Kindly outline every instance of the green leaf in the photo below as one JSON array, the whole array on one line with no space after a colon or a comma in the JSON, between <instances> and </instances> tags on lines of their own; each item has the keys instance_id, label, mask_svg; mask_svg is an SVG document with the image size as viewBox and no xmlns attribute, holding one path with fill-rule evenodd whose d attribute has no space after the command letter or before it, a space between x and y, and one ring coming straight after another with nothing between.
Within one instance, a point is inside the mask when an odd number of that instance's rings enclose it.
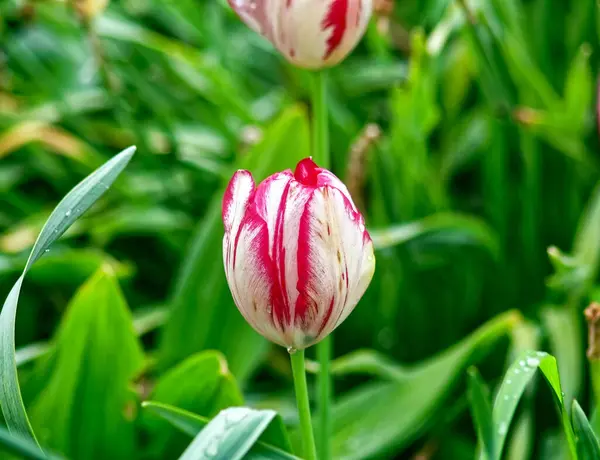
<instances>
[{"instance_id":1,"label":"green leaf","mask_svg":"<svg viewBox=\"0 0 600 460\"><path fill-rule=\"evenodd\" d=\"M379 456L393 448L399 449L415 439L427 426L435 415L441 410L464 367L486 352L488 348L522 319L517 312L509 312L493 319L462 341L439 355L409 369L409 374L395 382L378 383L363 385L342 398L333 408L334 432L332 443L334 457L338 459L361 459Z\"/></svg>"},{"instance_id":2,"label":"green leaf","mask_svg":"<svg viewBox=\"0 0 600 460\"><path fill-rule=\"evenodd\" d=\"M66 230L105 193L132 158L136 148L132 147L125 150L110 160L91 174L70 191L54 210L46 222L31 252L23 273L11 290L5 302L0 316L0 404L9 430L22 436L35 441L35 436L28 419L21 397L15 360L15 339L14 334L17 308L20 290L25 276L31 267Z\"/></svg>"},{"instance_id":3,"label":"green leaf","mask_svg":"<svg viewBox=\"0 0 600 460\"><path fill-rule=\"evenodd\" d=\"M193 460L207 457L225 460L240 460L245 457L248 452L276 415L274 411L267 410L257 411L245 408L232 407L224 410L207 425L194 439L180 458L182 460Z\"/></svg>"},{"instance_id":4,"label":"green leaf","mask_svg":"<svg viewBox=\"0 0 600 460\"><path fill-rule=\"evenodd\" d=\"M19 458L37 460L57 460L61 458L57 455L41 452L39 446L32 440L27 438L23 438L17 435L12 434L4 427L0 424L0 453L5 452L11 453L19 456Z\"/></svg>"},{"instance_id":5,"label":"green leaf","mask_svg":"<svg viewBox=\"0 0 600 460\"><path fill-rule=\"evenodd\" d=\"M564 97L566 106L566 111L562 113L563 123L568 126L574 131L578 133L582 133L593 99L593 76L590 66L591 47L587 44L582 44L569 69L566 80Z\"/></svg>"},{"instance_id":6,"label":"green leaf","mask_svg":"<svg viewBox=\"0 0 600 460\"><path fill-rule=\"evenodd\" d=\"M228 368L225 358L221 353L214 351L205 351L191 356L160 377L154 389L150 395L150 399L154 401L167 404L210 418L226 407L243 405L243 399L242 394ZM165 426L165 421L150 413L144 417L144 423L149 433L150 440L148 450L153 457L162 458L169 452L182 451L187 442L182 442L182 438L175 436L177 432L169 426Z\"/></svg>"},{"instance_id":7,"label":"green leaf","mask_svg":"<svg viewBox=\"0 0 600 460\"><path fill-rule=\"evenodd\" d=\"M331 363L331 371L332 375L340 377L352 374L366 374L376 376L383 379L399 381L410 377L410 372L407 368L396 363L386 356L374 350L357 350L336 359ZM318 366L314 371L318 371Z\"/></svg>"},{"instance_id":8,"label":"green leaf","mask_svg":"<svg viewBox=\"0 0 600 460\"><path fill-rule=\"evenodd\" d=\"M490 402L489 390L481 378L476 368L473 367L468 370L468 396L469 400L478 438L483 447L483 451L487 459L491 460L495 458L495 437L491 403Z\"/></svg>"},{"instance_id":9,"label":"green leaf","mask_svg":"<svg viewBox=\"0 0 600 460\"><path fill-rule=\"evenodd\" d=\"M516 411L517 405L527 386L535 374L535 370L539 368L553 391L560 411L565 436L570 450L574 458L576 458L574 436L565 406L555 357L543 352L526 351L519 356L507 371L496 397L493 410L497 449L495 458L500 459L509 428Z\"/></svg>"},{"instance_id":10,"label":"green leaf","mask_svg":"<svg viewBox=\"0 0 600 460\"><path fill-rule=\"evenodd\" d=\"M437 213L422 219L418 221L394 226L384 229L375 229L370 232L375 248L379 250L406 243L415 239L433 234L446 234L460 237L458 241L479 246L485 249L496 259L499 254L499 244L496 236L486 223L475 217L453 213Z\"/></svg>"},{"instance_id":11,"label":"green leaf","mask_svg":"<svg viewBox=\"0 0 600 460\"><path fill-rule=\"evenodd\" d=\"M222 199L224 188L214 196L203 221L192 238L191 244L177 278L171 302L172 313L164 328L159 353L160 367L167 368L193 353L205 349L217 349L223 352L233 374L242 383L264 357L268 345L266 341L250 328L236 308L227 286L222 263L222 243L223 231L221 219ZM286 111L266 130L263 140L240 159L235 168L250 170L257 182L275 172L294 167L296 163L309 154L309 135L306 114L300 109L295 107Z\"/></svg>"},{"instance_id":12,"label":"green leaf","mask_svg":"<svg viewBox=\"0 0 600 460\"><path fill-rule=\"evenodd\" d=\"M585 347L582 326L580 320L580 312L568 306L547 306L541 310L540 315L541 321L546 331L550 347L550 351L556 358L561 377L565 401L570 401L581 391L585 362L585 358L581 351Z\"/></svg>"},{"instance_id":13,"label":"green leaf","mask_svg":"<svg viewBox=\"0 0 600 460\"><path fill-rule=\"evenodd\" d=\"M551 109L559 107L561 101L546 76L537 65L522 41L520 41L516 35L504 29L503 35L498 41L503 54L512 77L518 87L520 92L527 96L528 99L535 97L537 104L536 108Z\"/></svg>"},{"instance_id":14,"label":"green leaf","mask_svg":"<svg viewBox=\"0 0 600 460\"><path fill-rule=\"evenodd\" d=\"M135 403L129 388L130 383L142 367L144 360L143 351L135 333L132 317L113 274L104 268L100 270L80 288L69 305L57 332L47 381L30 408L31 420L43 443L73 458L99 459L103 458L124 459L133 456L135 442L134 419Z\"/></svg>"},{"instance_id":15,"label":"green leaf","mask_svg":"<svg viewBox=\"0 0 600 460\"><path fill-rule=\"evenodd\" d=\"M573 399L572 410L572 422L577 446L578 460L595 460L600 458L600 444L585 414L577 401Z\"/></svg>"},{"instance_id":16,"label":"green leaf","mask_svg":"<svg viewBox=\"0 0 600 460\"><path fill-rule=\"evenodd\" d=\"M298 458L286 452L289 450L289 442L285 434L283 425L279 417L276 417L269 427L252 447L245 458L253 460L262 459L285 459L289 460ZM157 403L153 401L148 401L141 404L145 409L152 412L168 421L175 427L184 433L190 436L196 436L205 426L209 424L210 420L184 410L165 404ZM250 411L252 409L240 408L236 408Z\"/></svg>"}]
</instances>

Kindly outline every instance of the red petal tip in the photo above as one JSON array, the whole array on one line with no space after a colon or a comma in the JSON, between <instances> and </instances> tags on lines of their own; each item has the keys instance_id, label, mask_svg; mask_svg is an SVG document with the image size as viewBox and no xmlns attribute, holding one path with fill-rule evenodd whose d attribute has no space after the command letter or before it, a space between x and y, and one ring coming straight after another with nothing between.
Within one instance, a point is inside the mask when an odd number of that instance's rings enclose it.
<instances>
[{"instance_id":1,"label":"red petal tip","mask_svg":"<svg viewBox=\"0 0 600 460\"><path fill-rule=\"evenodd\" d=\"M295 179L302 184L308 186L312 186L316 187L318 183L318 176L322 169L318 167L316 163L311 158L307 158L300 161L297 165L294 174Z\"/></svg>"}]
</instances>

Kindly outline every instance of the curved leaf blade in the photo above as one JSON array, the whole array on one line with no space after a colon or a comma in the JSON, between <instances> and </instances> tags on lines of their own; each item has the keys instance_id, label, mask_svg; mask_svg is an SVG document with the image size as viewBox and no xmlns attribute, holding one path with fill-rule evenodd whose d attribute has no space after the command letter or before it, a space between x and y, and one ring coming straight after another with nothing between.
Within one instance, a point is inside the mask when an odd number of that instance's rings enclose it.
<instances>
[{"instance_id":1,"label":"curved leaf blade","mask_svg":"<svg viewBox=\"0 0 600 460\"><path fill-rule=\"evenodd\" d=\"M584 412L577 401L573 399L572 410L572 422L576 438L577 451L579 460L592 460L600 458L600 444Z\"/></svg>"},{"instance_id":2,"label":"curved leaf blade","mask_svg":"<svg viewBox=\"0 0 600 460\"><path fill-rule=\"evenodd\" d=\"M209 419L173 406L153 401L147 401L142 403L142 407L161 417L178 429L189 436L195 436L210 423ZM252 460L260 459L287 460L298 460L298 458L271 444L259 440L250 450L244 458ZM252 409L242 408L246 410Z\"/></svg>"},{"instance_id":3,"label":"curved leaf blade","mask_svg":"<svg viewBox=\"0 0 600 460\"><path fill-rule=\"evenodd\" d=\"M493 459L495 450L495 439L493 427L493 420L492 409L489 398L489 391L476 368L473 367L468 369L467 373L468 377L468 397L478 437L482 446L487 459Z\"/></svg>"},{"instance_id":4,"label":"curved leaf blade","mask_svg":"<svg viewBox=\"0 0 600 460\"><path fill-rule=\"evenodd\" d=\"M553 391L558 404L562 420L564 433L573 458L577 458L573 430L565 407L556 360L553 356L543 352L525 351L517 358L507 371L496 397L493 410L494 423L496 432L496 446L495 459L501 458L503 448L506 441L510 425L516 412L517 406L527 386L534 376L536 368L540 370Z\"/></svg>"},{"instance_id":5,"label":"curved leaf blade","mask_svg":"<svg viewBox=\"0 0 600 460\"><path fill-rule=\"evenodd\" d=\"M105 193L130 161L135 151L135 147L130 147L114 157L92 173L71 190L56 207L46 222L33 247L23 272L11 290L0 313L0 404L9 430L27 439L37 442L22 401L17 372L15 357L15 339L14 334L18 301L21 287L25 276L31 267L64 232Z\"/></svg>"},{"instance_id":6,"label":"curved leaf blade","mask_svg":"<svg viewBox=\"0 0 600 460\"><path fill-rule=\"evenodd\" d=\"M434 234L454 233L462 237L461 242L479 246L488 251L493 258L497 258L499 254L499 243L497 237L488 225L478 218L461 214L444 212L431 215L420 220L403 224L397 225L382 229L375 229L370 232L376 250L380 250L406 243L412 240Z\"/></svg>"},{"instance_id":7,"label":"curved leaf blade","mask_svg":"<svg viewBox=\"0 0 600 460\"><path fill-rule=\"evenodd\" d=\"M7 429L0 425L0 455L4 450L19 456L19 458L35 460L57 460L61 458L57 456L44 453L38 447L31 439L23 439L22 437L11 434Z\"/></svg>"}]
</instances>

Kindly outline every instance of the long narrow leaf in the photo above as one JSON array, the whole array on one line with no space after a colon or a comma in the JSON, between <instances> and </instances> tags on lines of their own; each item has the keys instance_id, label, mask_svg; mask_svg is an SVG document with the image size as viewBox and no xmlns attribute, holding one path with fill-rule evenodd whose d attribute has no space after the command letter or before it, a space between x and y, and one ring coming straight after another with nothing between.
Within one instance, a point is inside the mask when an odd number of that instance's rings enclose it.
<instances>
[{"instance_id":1,"label":"long narrow leaf","mask_svg":"<svg viewBox=\"0 0 600 460\"><path fill-rule=\"evenodd\" d=\"M476 368L473 367L468 370L468 397L469 399L478 437L483 447L486 458L490 460L494 458L495 444L492 409L489 398L489 391Z\"/></svg>"},{"instance_id":2,"label":"long narrow leaf","mask_svg":"<svg viewBox=\"0 0 600 460\"><path fill-rule=\"evenodd\" d=\"M161 417L178 429L189 436L195 436L210 423L210 420L193 413L165 404L152 401L142 403L142 407ZM244 458L249 459L297 460L296 457L284 451L279 448L261 441L258 441L246 455ZM244 408L235 408L239 410ZM244 410L250 411L249 408ZM214 457L217 458L225 458L223 457Z\"/></svg>"},{"instance_id":3,"label":"long narrow leaf","mask_svg":"<svg viewBox=\"0 0 600 460\"><path fill-rule=\"evenodd\" d=\"M30 268L67 229L105 193L130 161L135 151L135 147L130 147L114 157L86 178L67 194L54 210L46 222L33 247L23 273L12 288L4 304L0 317L0 401L3 413L9 430L27 439L37 442L29 421L22 399L18 379L15 357L15 327L16 315L20 291L24 278Z\"/></svg>"},{"instance_id":4,"label":"long narrow leaf","mask_svg":"<svg viewBox=\"0 0 600 460\"><path fill-rule=\"evenodd\" d=\"M29 439L25 439L19 436L10 433L7 429L0 425L0 453L9 452L19 456L18 458L37 460L58 460L60 457L50 454L42 452L39 448L36 443Z\"/></svg>"},{"instance_id":5,"label":"long narrow leaf","mask_svg":"<svg viewBox=\"0 0 600 460\"><path fill-rule=\"evenodd\" d=\"M578 460L591 460L600 459L600 444L585 414L577 401L573 399L572 410L572 421L574 430L576 437L576 441L578 456Z\"/></svg>"},{"instance_id":6,"label":"long narrow leaf","mask_svg":"<svg viewBox=\"0 0 600 460\"><path fill-rule=\"evenodd\" d=\"M576 458L575 439L565 406L555 357L543 352L526 351L519 356L507 371L497 394L493 410L493 414L496 433L496 445L495 458L500 460L509 428L515 414L518 403L529 383L535 374L535 370L539 368L553 391L558 405L563 425L563 430L568 446L573 458Z\"/></svg>"}]
</instances>

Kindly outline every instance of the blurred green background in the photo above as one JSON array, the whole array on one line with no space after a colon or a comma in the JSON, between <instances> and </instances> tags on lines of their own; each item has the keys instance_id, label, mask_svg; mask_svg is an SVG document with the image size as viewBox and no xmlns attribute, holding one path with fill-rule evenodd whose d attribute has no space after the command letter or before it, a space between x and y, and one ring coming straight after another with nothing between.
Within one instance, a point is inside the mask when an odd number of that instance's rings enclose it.
<instances>
[{"instance_id":1,"label":"blurred green background","mask_svg":"<svg viewBox=\"0 0 600 460\"><path fill-rule=\"evenodd\" d=\"M220 204L224 187L235 168L249 168L259 180L310 155L310 75L287 64L265 40L248 30L222 0L112 0L105 10L102 1L1 0L0 11L0 293L7 295L24 266L28 253L51 210L74 185L117 152L135 143L139 150L128 168L99 203L73 226L29 272L21 294L16 329L17 359L24 401L40 443L73 458L176 458L191 440L138 403L149 398L209 417L232 404L277 409L295 439L296 414L286 351L268 344L247 326L233 304L222 270ZM557 358L566 399L577 398L589 416L594 406L593 386L585 355L588 340L582 309L600 296L597 281L600 246L600 166L596 104L600 44L600 4L595 0L379 0L365 39L343 64L329 71L327 80L333 171L347 183L365 216L377 250L377 272L366 296L334 336L336 400L333 447L336 458L464 459L474 457L477 443L466 394L466 367L475 361L492 390L516 354L525 349L547 350ZM520 402L505 452L508 459L564 458L564 442L550 393L530 386Z\"/></svg>"}]
</instances>

